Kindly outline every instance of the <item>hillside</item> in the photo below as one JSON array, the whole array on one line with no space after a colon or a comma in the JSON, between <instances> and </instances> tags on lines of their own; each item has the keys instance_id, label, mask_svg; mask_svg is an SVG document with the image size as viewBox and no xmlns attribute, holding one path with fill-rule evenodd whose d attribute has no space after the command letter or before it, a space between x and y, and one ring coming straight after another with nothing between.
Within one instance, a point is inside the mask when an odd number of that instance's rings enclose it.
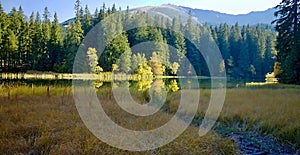
<instances>
[{"instance_id":1,"label":"hillside","mask_svg":"<svg viewBox=\"0 0 300 155\"><path fill-rule=\"evenodd\" d=\"M180 17L183 22L185 22L188 18L188 12L191 10L195 20L199 21L201 23L207 23L211 25L218 25L222 23L226 23L229 25L234 25L237 21L240 25L244 25L251 24L249 25L264 24L269 24L275 19L274 15L275 9L273 8L263 11L254 11L247 14L243 14L235 15L217 12L217 11L198 9L194 9L187 7L183 6L179 6L168 4L164 4L166 5L156 6L148 6L137 8L131 9L132 14L133 13L140 12L147 12L150 16L159 15L171 19L175 17ZM70 21L74 21L74 18L68 20L61 23L63 25L67 25Z\"/></svg>"},{"instance_id":2,"label":"hillside","mask_svg":"<svg viewBox=\"0 0 300 155\"><path fill-rule=\"evenodd\" d=\"M254 25L259 23L262 24L269 24L275 19L274 15L275 9L273 8L263 11L254 11L247 14L232 15L232 14L221 13L216 11L198 9L194 9L182 6L177 7L180 8L187 13L190 9L192 11L192 15L196 17L201 23L208 23L213 25L217 25L222 23L226 23L230 25L234 25L237 21L240 25L248 25L246 24ZM175 7L177 6L172 6Z\"/></svg>"}]
</instances>

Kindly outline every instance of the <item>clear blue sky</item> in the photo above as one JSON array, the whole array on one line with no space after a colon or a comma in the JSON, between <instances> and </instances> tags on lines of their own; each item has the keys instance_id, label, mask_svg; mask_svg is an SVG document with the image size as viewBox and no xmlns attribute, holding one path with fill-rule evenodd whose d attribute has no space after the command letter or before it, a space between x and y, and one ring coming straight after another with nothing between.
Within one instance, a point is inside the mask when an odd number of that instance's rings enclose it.
<instances>
[{"instance_id":1,"label":"clear blue sky","mask_svg":"<svg viewBox=\"0 0 300 155\"><path fill-rule=\"evenodd\" d=\"M279 4L282 0L81 0L82 6L88 5L91 13L93 13L96 7L101 7L105 3L107 7L111 7L115 3L117 7L124 9L128 6L131 8L146 6L157 6L163 4L172 4L185 6L195 8L210 10L218 11L223 13L236 14L243 14L248 13L252 11L262 11L275 6ZM45 7L47 6L53 17L55 11L58 13L59 21L62 22L67 19L74 17L74 6L75 0L0 0L0 1L6 12L10 11L12 7L18 8L21 4L26 15L30 16L31 12L35 12L38 11L42 14Z\"/></svg>"}]
</instances>

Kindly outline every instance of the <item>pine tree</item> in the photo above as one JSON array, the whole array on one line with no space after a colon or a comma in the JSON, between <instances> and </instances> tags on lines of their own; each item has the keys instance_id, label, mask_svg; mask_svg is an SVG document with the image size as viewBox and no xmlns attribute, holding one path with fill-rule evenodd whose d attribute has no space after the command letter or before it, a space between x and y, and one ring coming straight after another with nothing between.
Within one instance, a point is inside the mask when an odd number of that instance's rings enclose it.
<instances>
[{"instance_id":1,"label":"pine tree","mask_svg":"<svg viewBox=\"0 0 300 155\"><path fill-rule=\"evenodd\" d=\"M61 72L62 68L61 70L60 66L65 55L63 52L62 47L63 40L61 32L61 27L58 20L57 14L55 12L54 16L54 20L51 29L50 41L50 45L49 49L51 54L51 69L52 69L58 72Z\"/></svg>"},{"instance_id":2,"label":"pine tree","mask_svg":"<svg viewBox=\"0 0 300 155\"><path fill-rule=\"evenodd\" d=\"M98 22L99 18L99 12L98 8L96 8L94 14L94 15L92 19L93 21L93 25L96 25L99 21Z\"/></svg>"},{"instance_id":3,"label":"pine tree","mask_svg":"<svg viewBox=\"0 0 300 155\"><path fill-rule=\"evenodd\" d=\"M265 53L265 39L266 41L265 35L262 31L260 27L260 25L256 25L256 26L253 30L252 28L252 33L250 34L252 39L251 49L252 63L254 67L256 72L256 76L257 80L264 80L265 78L265 73L263 73L263 61Z\"/></svg>"},{"instance_id":4,"label":"pine tree","mask_svg":"<svg viewBox=\"0 0 300 155\"><path fill-rule=\"evenodd\" d=\"M76 45L79 46L83 38L84 31L83 31L81 22L82 12L81 14L82 10L81 12L80 0L76 0L75 7L76 15L76 19L72 27L71 28L74 34L73 34L76 40Z\"/></svg>"},{"instance_id":5,"label":"pine tree","mask_svg":"<svg viewBox=\"0 0 300 155\"><path fill-rule=\"evenodd\" d=\"M83 38L84 32L82 28L81 19L81 11L80 0L76 0L75 7L76 18L74 23L70 23L68 27L69 27L66 37L64 45L66 54L65 63L64 67L65 67L64 71L69 72L71 72L73 67L73 64L75 56Z\"/></svg>"},{"instance_id":6,"label":"pine tree","mask_svg":"<svg viewBox=\"0 0 300 155\"><path fill-rule=\"evenodd\" d=\"M35 70L39 69L39 62L41 61L42 57L43 50L42 43L43 31L43 27L41 19L39 12L37 12L35 19L34 31L35 31L33 38L33 43L32 48L33 52L33 62L32 69Z\"/></svg>"},{"instance_id":7,"label":"pine tree","mask_svg":"<svg viewBox=\"0 0 300 155\"><path fill-rule=\"evenodd\" d=\"M133 54L132 59L131 69L135 72L136 72L139 66L145 63L147 63L147 58L146 60L145 54L137 53L138 54Z\"/></svg>"},{"instance_id":8,"label":"pine tree","mask_svg":"<svg viewBox=\"0 0 300 155\"><path fill-rule=\"evenodd\" d=\"M100 8L99 16L100 20L98 21L102 21L106 16L107 18L108 14L106 11L107 9L105 3L103 3L103 5L101 9Z\"/></svg>"},{"instance_id":9,"label":"pine tree","mask_svg":"<svg viewBox=\"0 0 300 155\"><path fill-rule=\"evenodd\" d=\"M278 54L277 59L281 66L282 72L279 76L280 76L281 82L286 83L295 83L300 84L300 67L299 40L300 36L299 35L300 11L299 10L300 4L300 0L282 0L280 4L275 7L279 10L275 12L275 17L279 18L272 22L276 23L275 27L278 32L276 49L278 50Z\"/></svg>"},{"instance_id":10,"label":"pine tree","mask_svg":"<svg viewBox=\"0 0 300 155\"><path fill-rule=\"evenodd\" d=\"M86 4L85 9L83 20L83 25L84 35L85 35L91 30L92 26L93 22L92 24L92 18L88 7Z\"/></svg>"},{"instance_id":11,"label":"pine tree","mask_svg":"<svg viewBox=\"0 0 300 155\"><path fill-rule=\"evenodd\" d=\"M29 25L27 21L25 19L23 10L21 6L20 5L18 12L17 11L18 17L18 22L20 23L19 32L16 32L18 36L18 60L14 60L17 61L18 69L23 69L21 70L28 68L25 66L28 66L28 63L26 57L28 56L26 56L30 49L30 45L29 30Z\"/></svg>"},{"instance_id":12,"label":"pine tree","mask_svg":"<svg viewBox=\"0 0 300 155\"><path fill-rule=\"evenodd\" d=\"M120 44L119 42L120 48L118 49L122 49L121 50L119 54L118 52L116 57L119 57L117 63L118 61L117 65L119 66L119 71L126 73L130 72L131 70L131 60L132 54L129 43L128 38L126 34L127 33L121 33L123 30L122 20L122 16L123 14L121 12L117 13L115 11L115 15L117 15L117 19L116 28L117 33L120 34L120 33L122 34L118 37L120 40ZM114 4L112 11L113 9L113 14L115 10L116 11L114 8L115 8L115 6Z\"/></svg>"},{"instance_id":13,"label":"pine tree","mask_svg":"<svg viewBox=\"0 0 300 155\"><path fill-rule=\"evenodd\" d=\"M93 45L93 41L87 42L81 46L82 37L91 29L91 27L101 20L103 24L100 29L95 32L104 34L104 38L95 38L106 46L102 48L96 47L97 49L104 49L104 51L99 59L99 62L105 71L111 71L113 63L117 67L120 72L128 73L131 69L136 68L135 71L139 68L139 62L145 64L147 59L152 58L152 66L156 74L162 74L161 69L166 69L165 74L174 74L179 66L182 71L188 72L189 63L183 62L185 55L191 63L198 75L209 75L207 64L214 60L207 57L207 51L198 51L199 47L208 50L214 48L209 45L202 42L214 39L219 46L225 61L216 64L223 64L230 76L236 78L240 77L248 80L258 78L271 71L276 53L274 47L275 33L271 32L269 27L263 29L260 24L255 27L247 25L241 30L238 24L230 27L226 24L222 24L214 27L207 24L201 25L196 25L193 21L191 11L186 24L182 24L179 17L171 20L156 16L153 19L149 14L143 13L138 13L132 14L128 7L126 12L122 13L117 10L114 4L110 10L104 3L99 12L96 8L94 17L91 15L87 6L83 9L80 5L80 0L76 0L75 7L76 18L74 22L70 22L66 28L62 28L59 23L57 18L57 14L54 14L54 21L50 23L50 13L46 7L42 17L37 13L35 19L33 13L27 21L21 6L18 10L14 8L6 15L0 3L0 67L4 67L8 69L29 69L47 71L53 70L57 72L71 72L73 67L73 61L79 47L83 47L87 49ZM279 53L278 59L283 70L282 77L292 77L296 80L299 75L299 38L299 20L295 26L294 18L290 18L292 14L283 14L282 17L287 16L289 21L280 20L276 20L279 36L296 35L288 39L280 38L278 42L277 49ZM154 45L144 50L152 52L139 51L146 54L131 54L130 47L147 41L152 41ZM284 0L288 5L278 8L285 9L277 12L278 16L282 13L290 11L295 13L295 0ZM123 30L131 26L136 24L138 28L130 30L123 34ZM297 33L283 29L289 24L294 26L288 30L298 29ZM158 68L154 60L160 60L161 66ZM116 14L106 21L106 16ZM173 46L175 50L168 47L167 44ZM183 31L185 35L179 33ZM151 55L155 51L155 56ZM153 27L147 25L153 25Z\"/></svg>"},{"instance_id":14,"label":"pine tree","mask_svg":"<svg viewBox=\"0 0 300 155\"><path fill-rule=\"evenodd\" d=\"M154 29L150 29L149 34L149 38L148 36L149 41L154 41L155 46L153 50L154 51L161 57L161 60L164 66L169 66L170 64L169 59L170 55L169 54L169 50L166 41L163 37L162 33L160 29L152 28Z\"/></svg>"},{"instance_id":15,"label":"pine tree","mask_svg":"<svg viewBox=\"0 0 300 155\"><path fill-rule=\"evenodd\" d=\"M274 41L276 37L274 33L273 34L270 30L266 30L266 46L265 44L266 48L265 55L263 63L264 63L263 66L264 73L272 72L273 70L273 66L275 62L276 54L274 47L275 47L275 43Z\"/></svg>"},{"instance_id":16,"label":"pine tree","mask_svg":"<svg viewBox=\"0 0 300 155\"><path fill-rule=\"evenodd\" d=\"M219 30L217 33L218 34L218 38L219 48L224 60L225 64L225 68L228 68L228 61L231 55L230 50L229 38L230 32L229 26L226 24L222 24L224 25L220 25Z\"/></svg>"},{"instance_id":17,"label":"pine tree","mask_svg":"<svg viewBox=\"0 0 300 155\"><path fill-rule=\"evenodd\" d=\"M211 26L210 25L211 34L213 39L217 45L219 44L218 41L217 29L216 25L215 27Z\"/></svg>"},{"instance_id":18,"label":"pine tree","mask_svg":"<svg viewBox=\"0 0 300 155\"><path fill-rule=\"evenodd\" d=\"M52 62L53 53L51 53L50 48L50 44L51 26L51 22L49 18L50 18L50 11L49 13L47 6L44 10L43 16L42 37L40 38L42 41L42 46L41 44L42 52L42 57L39 62L39 70L46 71L48 71L52 69L53 67L51 60Z\"/></svg>"},{"instance_id":19,"label":"pine tree","mask_svg":"<svg viewBox=\"0 0 300 155\"><path fill-rule=\"evenodd\" d=\"M10 21L7 18L7 16L3 9L2 5L1 4L0 2L0 68L6 67L7 62L7 58L6 56L7 52L5 50L5 36L7 36L7 28L9 24Z\"/></svg>"},{"instance_id":20,"label":"pine tree","mask_svg":"<svg viewBox=\"0 0 300 155\"><path fill-rule=\"evenodd\" d=\"M240 28L237 22L235 25L231 27L230 32L229 42L230 46L230 53L231 57L230 58L232 59L230 64L228 60L228 66L231 67L232 67L233 70L231 71L236 70L234 68L236 68L235 64L238 60L239 53L241 49L241 42L242 36ZM233 72L232 73L231 76L235 77L236 75L237 77L237 73Z\"/></svg>"},{"instance_id":21,"label":"pine tree","mask_svg":"<svg viewBox=\"0 0 300 155\"><path fill-rule=\"evenodd\" d=\"M129 73L127 72L131 71L131 57L132 53L129 47L119 58L117 62L117 64L119 67L119 71L125 73Z\"/></svg>"},{"instance_id":22,"label":"pine tree","mask_svg":"<svg viewBox=\"0 0 300 155\"><path fill-rule=\"evenodd\" d=\"M186 45L185 40L183 35L180 31L180 24L178 19L173 17L172 24L170 23L169 27L166 28L169 28L168 34L166 38L167 38L168 42L168 44L176 48L176 53L169 53L173 55L172 56L170 61L173 62L177 62L180 64L182 64L183 59L186 53Z\"/></svg>"},{"instance_id":23,"label":"pine tree","mask_svg":"<svg viewBox=\"0 0 300 155\"><path fill-rule=\"evenodd\" d=\"M117 12L117 10L115 5L114 3L112 9L111 13L113 14Z\"/></svg>"},{"instance_id":24,"label":"pine tree","mask_svg":"<svg viewBox=\"0 0 300 155\"><path fill-rule=\"evenodd\" d=\"M179 33L181 32L176 33L175 31L174 35L175 39L175 46L177 50L176 55L178 60L177 61L180 65L183 61L184 57L186 53L186 45L185 40L183 34Z\"/></svg>"},{"instance_id":25,"label":"pine tree","mask_svg":"<svg viewBox=\"0 0 300 155\"><path fill-rule=\"evenodd\" d=\"M148 33L149 29L146 26L146 15L144 14L139 14L141 13L134 15L134 19L132 23L134 25L139 28L137 28L133 30L129 33L130 43L133 46L139 44L139 43L147 41L149 32Z\"/></svg>"},{"instance_id":26,"label":"pine tree","mask_svg":"<svg viewBox=\"0 0 300 155\"><path fill-rule=\"evenodd\" d=\"M8 28L7 44L8 42L7 46L11 45L13 47L7 47L8 49L8 68L13 71L16 71L17 66L18 68L20 58L20 54L18 50L19 46L18 40L19 42L19 38L18 38L21 26L21 22L20 22L18 13L15 6L9 14L8 17L10 19L10 23L8 27L9 29Z\"/></svg>"},{"instance_id":27,"label":"pine tree","mask_svg":"<svg viewBox=\"0 0 300 155\"><path fill-rule=\"evenodd\" d=\"M112 64L116 64L119 59L122 61L124 61L125 64L119 64L122 69L122 71L127 72L129 71L128 67L130 67L131 62L128 62L128 58L131 58L131 53L129 45L126 34L121 34L121 35L113 39L107 46L100 58L100 64L106 72L107 71L111 71L112 69ZM126 57L124 59L120 56L123 54L125 54L122 56Z\"/></svg>"},{"instance_id":28,"label":"pine tree","mask_svg":"<svg viewBox=\"0 0 300 155\"><path fill-rule=\"evenodd\" d=\"M29 47L30 49L27 54L27 59L29 64L29 68L27 68L32 70L33 69L34 59L34 47L33 49L34 43L34 37L36 32L35 31L35 16L33 11L32 14L30 16L29 25L29 29L28 31L30 40L28 41L30 41L29 45L31 46Z\"/></svg>"},{"instance_id":29,"label":"pine tree","mask_svg":"<svg viewBox=\"0 0 300 155\"><path fill-rule=\"evenodd\" d=\"M129 6L127 6L125 13L124 21L122 22L123 24L124 30L128 30L130 27L130 23L131 25L132 20L130 12Z\"/></svg>"},{"instance_id":30,"label":"pine tree","mask_svg":"<svg viewBox=\"0 0 300 155\"><path fill-rule=\"evenodd\" d=\"M186 63L183 64L185 65L180 67L184 67L184 71L188 71L189 73L187 74L191 74L191 70L192 72L191 67L195 68L194 69L195 73L192 73L192 74L196 74L202 76L209 76L209 74L206 62L203 54L207 53L207 48L204 48L203 52L202 50L201 52L200 49L203 49L203 47L207 45L207 40L203 42L203 40L210 38L210 33L205 30L207 28L204 28L198 24L193 28L190 30L193 32L187 31L188 33L184 36L189 36L195 40L192 40L188 39L189 37L185 39L187 52L186 55L192 66L186 64ZM184 26L187 27L189 26ZM206 31L201 31L204 30Z\"/></svg>"},{"instance_id":31,"label":"pine tree","mask_svg":"<svg viewBox=\"0 0 300 155\"><path fill-rule=\"evenodd\" d=\"M102 66L105 71L112 71L112 65L117 63L119 59L120 60L125 64L118 64L119 66L120 71L125 72L129 72L130 70L131 63L129 60L131 57L131 53L127 35L123 32L122 34L123 28L121 20L121 13L117 13L109 17L111 18L106 18L102 23L104 37L107 45L102 54L99 60L100 62L100 66ZM124 54L124 58L119 57L123 54Z\"/></svg>"},{"instance_id":32,"label":"pine tree","mask_svg":"<svg viewBox=\"0 0 300 155\"><path fill-rule=\"evenodd\" d=\"M193 12L189 11L189 16L186 24L184 28L185 36L188 36L186 37L192 41L195 41L196 39L196 35L198 34L196 34L193 20L192 13Z\"/></svg>"},{"instance_id":33,"label":"pine tree","mask_svg":"<svg viewBox=\"0 0 300 155\"><path fill-rule=\"evenodd\" d=\"M242 32L243 31L242 35L243 33L241 44L242 44L240 54L239 52L238 62L238 66L240 71L239 75L242 79L247 81L250 77L249 73L248 72L248 68L249 68L251 63L249 49L249 39L250 39L248 34L249 32L249 28L251 28L247 26L247 29L244 25Z\"/></svg>"},{"instance_id":34,"label":"pine tree","mask_svg":"<svg viewBox=\"0 0 300 155\"><path fill-rule=\"evenodd\" d=\"M203 68L201 60L202 57L200 52L197 48L196 46L199 40L197 40L197 37L200 37L200 33L197 34L196 31L192 17L192 13L193 12L189 11L189 17L186 24L184 26L184 31L186 38L185 37L186 47L186 51L187 51L186 55L191 64L196 72L197 75L203 75ZM184 65L185 69L183 70L186 72L188 72L186 68L187 66L188 65Z\"/></svg>"},{"instance_id":35,"label":"pine tree","mask_svg":"<svg viewBox=\"0 0 300 155\"><path fill-rule=\"evenodd\" d=\"M246 80L253 80L257 71L256 67L258 67L261 62L261 58L259 52L259 47L258 42L259 30L258 32L257 28L258 27L254 28L249 25L248 24L245 28L244 33L243 33L245 36L246 37L244 41L243 47L245 43L246 44L248 45L244 47L247 47L248 55L249 58L245 58L245 60L249 59L249 65L248 67L244 66L243 67L244 73ZM245 50L245 54L247 53ZM242 52L241 54L243 54ZM247 60L246 62L248 62ZM243 52L243 49L242 50ZM244 68L245 67L247 68Z\"/></svg>"}]
</instances>

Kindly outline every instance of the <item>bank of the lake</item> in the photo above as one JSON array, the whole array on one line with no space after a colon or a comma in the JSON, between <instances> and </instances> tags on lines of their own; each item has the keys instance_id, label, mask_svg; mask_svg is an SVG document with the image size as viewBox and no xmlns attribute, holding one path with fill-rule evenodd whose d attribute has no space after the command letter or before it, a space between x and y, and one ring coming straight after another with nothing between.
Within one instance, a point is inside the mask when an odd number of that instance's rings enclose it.
<instances>
[{"instance_id":1,"label":"bank of the lake","mask_svg":"<svg viewBox=\"0 0 300 155\"><path fill-rule=\"evenodd\" d=\"M191 140L193 144L183 142L177 146L173 143L163 149L165 151L169 149L177 150L173 153L181 153L176 147L187 147L184 153L199 153L200 150L189 150L195 145L199 145L198 149L204 149L200 145L208 145L213 149L223 152L231 152L239 153L240 150L245 153L295 154L300 145L299 138L300 123L298 118L300 110L300 105L299 101L300 95L300 90L298 86L286 85L269 85L265 86L253 86L250 88L241 88L227 89L226 98L225 103L217 124L214 128L215 131L204 137L207 140L205 144L193 141L191 138L186 139L187 141ZM0 89L1 103L1 120L3 123L2 142L1 146L2 150L8 149L5 144L10 140L16 143L23 143L25 137L25 144L18 144L23 147L27 148L25 152L38 147L37 151L44 151L45 147L37 146L42 133L46 131L47 135L50 140L47 144L52 149L57 150L58 145L61 147L71 147L75 151L74 146L83 145L79 147L84 150L87 141L85 141L77 145L72 143L62 145L56 142L52 144L51 136L55 135L57 131L61 134L70 130L64 127L59 127L53 131L47 129L56 128L52 123L65 121L75 117L77 121L71 122L71 127L81 121L75 108L71 92L72 90L71 86L55 85L38 86L32 87L31 85L23 86L13 86L9 87L2 85ZM201 123L204 113L207 108L210 95L210 89L200 89L200 102L198 112L194 121L195 127L191 126L191 130L185 133L186 138L193 135L195 137L198 128L197 124ZM162 109L170 114L163 113L161 114L171 117L177 109L180 98L180 92L175 92L168 95L166 106ZM108 85L99 89L98 94L105 95L101 97L107 98L106 103L113 103L111 94L111 90ZM36 135L32 135L34 140L26 138L32 134L26 131L32 128L43 132ZM38 115L47 116L42 120L51 124L47 127L40 121ZM217 137L220 142L216 147L214 144L208 144ZM72 116L63 116L60 118L61 113L65 113L66 111L71 112ZM103 145L106 151L119 151ZM94 147L100 147L102 144L97 143ZM88 130L82 125L80 130ZM72 140L77 143L78 137ZM238 144L240 149L235 149ZM189 133L195 131L194 135ZM36 116L29 116L34 113ZM8 98L8 88L10 92ZM93 141L98 141L93 137ZM67 121L64 125L68 126ZM122 115L124 119L126 114ZM77 132L81 133L78 128ZM134 92L139 96L138 92ZM141 97L145 97L143 93ZM83 150L76 150L80 152ZM160 117L155 118L160 119Z\"/></svg>"}]
</instances>

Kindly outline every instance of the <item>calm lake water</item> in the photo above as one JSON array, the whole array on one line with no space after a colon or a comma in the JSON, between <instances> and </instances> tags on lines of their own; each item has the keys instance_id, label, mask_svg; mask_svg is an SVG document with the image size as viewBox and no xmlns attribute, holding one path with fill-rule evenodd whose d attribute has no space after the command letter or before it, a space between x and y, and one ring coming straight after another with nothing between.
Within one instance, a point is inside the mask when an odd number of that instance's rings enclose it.
<instances>
[{"instance_id":1,"label":"calm lake water","mask_svg":"<svg viewBox=\"0 0 300 155\"><path fill-rule=\"evenodd\" d=\"M111 85L123 87L125 86L134 87L140 90L148 89L153 85L160 85L165 87L169 90L174 91L181 89L195 89L204 88L204 89L225 87L228 82L226 83L224 79L217 77L212 80L208 77L166 77L166 76L146 78L137 78L131 79L128 74L128 77L107 77L97 79L91 76L90 77L94 78L93 80L89 79L79 79L83 76L78 75L66 74L2 74L0 84L5 85L26 85L30 86L32 85L41 86L45 86L49 85L54 86L69 86L73 85L72 80L76 81L78 83L93 83L96 88L100 88L104 86L113 86ZM242 86L243 84L233 83L235 84L231 84L231 88L239 85ZM212 81L214 85L212 87Z\"/></svg>"}]
</instances>

